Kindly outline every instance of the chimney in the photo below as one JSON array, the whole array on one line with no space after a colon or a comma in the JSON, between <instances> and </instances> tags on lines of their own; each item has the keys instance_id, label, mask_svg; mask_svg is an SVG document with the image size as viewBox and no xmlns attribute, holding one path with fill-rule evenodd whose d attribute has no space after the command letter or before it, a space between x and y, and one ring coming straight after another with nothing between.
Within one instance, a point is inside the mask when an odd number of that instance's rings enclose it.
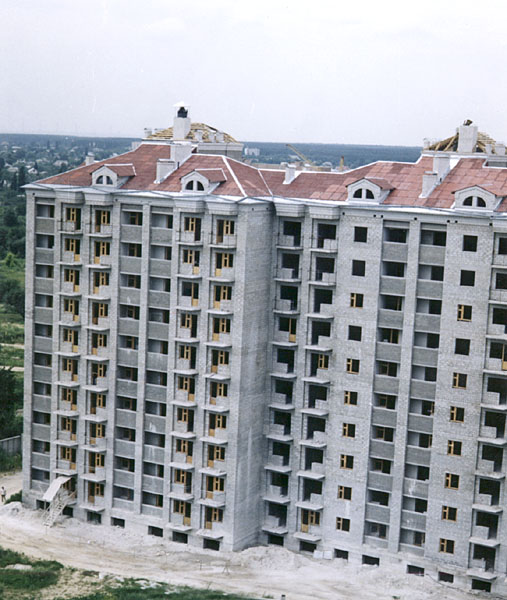
<instances>
[{"instance_id":1,"label":"chimney","mask_svg":"<svg viewBox=\"0 0 507 600\"><path fill-rule=\"evenodd\" d=\"M147 138L153 134L151 133L153 133L151 128L144 128L144 138Z\"/></svg>"},{"instance_id":2,"label":"chimney","mask_svg":"<svg viewBox=\"0 0 507 600\"><path fill-rule=\"evenodd\" d=\"M284 163L285 169L285 175L283 183L285 184L289 184L293 182L296 177L296 168L294 164L292 164Z\"/></svg>"},{"instance_id":3,"label":"chimney","mask_svg":"<svg viewBox=\"0 0 507 600\"><path fill-rule=\"evenodd\" d=\"M191 125L191 121L188 115L188 109L181 103L175 106L178 108L176 116L174 117L173 128L173 140L184 140L187 136L190 131Z\"/></svg>"},{"instance_id":4,"label":"chimney","mask_svg":"<svg viewBox=\"0 0 507 600\"><path fill-rule=\"evenodd\" d=\"M422 187L421 197L426 198L428 197L439 182L438 173L429 171L428 171L423 174L423 178Z\"/></svg>"},{"instance_id":5,"label":"chimney","mask_svg":"<svg viewBox=\"0 0 507 600\"><path fill-rule=\"evenodd\" d=\"M176 170L177 166L173 160L169 159L158 159L156 166L156 178L155 183L160 183L166 179L170 174Z\"/></svg>"},{"instance_id":6,"label":"chimney","mask_svg":"<svg viewBox=\"0 0 507 600\"><path fill-rule=\"evenodd\" d=\"M504 143L502 142L496 142L495 149L495 153L500 156L505 156L506 152L506 148Z\"/></svg>"},{"instance_id":7,"label":"chimney","mask_svg":"<svg viewBox=\"0 0 507 600\"><path fill-rule=\"evenodd\" d=\"M438 176L438 182L440 183L446 176L450 169L450 156L446 154L435 154L433 160L433 170Z\"/></svg>"},{"instance_id":8,"label":"chimney","mask_svg":"<svg viewBox=\"0 0 507 600\"><path fill-rule=\"evenodd\" d=\"M176 163L178 168L191 154L193 148L192 144L188 143L175 144L171 144L171 160Z\"/></svg>"},{"instance_id":9,"label":"chimney","mask_svg":"<svg viewBox=\"0 0 507 600\"><path fill-rule=\"evenodd\" d=\"M458 129L459 138L458 139L458 153L471 153L475 152L477 141L478 131L478 127L470 124L471 122L467 121L462 125Z\"/></svg>"},{"instance_id":10,"label":"chimney","mask_svg":"<svg viewBox=\"0 0 507 600\"><path fill-rule=\"evenodd\" d=\"M158 158L156 166L156 176L155 183L160 183L166 179L171 174L192 154L192 145L188 143L183 144L171 144L171 159L166 159Z\"/></svg>"},{"instance_id":11,"label":"chimney","mask_svg":"<svg viewBox=\"0 0 507 600\"><path fill-rule=\"evenodd\" d=\"M85 165L90 165L95 163L95 156L93 152L88 152L86 156L85 157Z\"/></svg>"},{"instance_id":12,"label":"chimney","mask_svg":"<svg viewBox=\"0 0 507 600\"><path fill-rule=\"evenodd\" d=\"M224 133L220 131L219 130L216 134L216 141L222 143L224 142Z\"/></svg>"}]
</instances>

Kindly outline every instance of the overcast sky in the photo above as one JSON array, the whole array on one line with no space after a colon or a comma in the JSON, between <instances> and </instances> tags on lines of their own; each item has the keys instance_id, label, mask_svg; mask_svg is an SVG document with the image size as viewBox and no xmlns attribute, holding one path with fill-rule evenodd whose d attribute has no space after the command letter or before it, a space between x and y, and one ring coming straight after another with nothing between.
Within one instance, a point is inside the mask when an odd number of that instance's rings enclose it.
<instances>
[{"instance_id":1,"label":"overcast sky","mask_svg":"<svg viewBox=\"0 0 507 600\"><path fill-rule=\"evenodd\" d=\"M142 137L143 128L171 126L176 102L183 100L189 104L191 120L209 123L241 140L421 145L424 137L444 139L467 117L497 140L507 141L506 111L507 1L429 0L418 2L387 0L250 0L0 0L0 132Z\"/></svg>"}]
</instances>

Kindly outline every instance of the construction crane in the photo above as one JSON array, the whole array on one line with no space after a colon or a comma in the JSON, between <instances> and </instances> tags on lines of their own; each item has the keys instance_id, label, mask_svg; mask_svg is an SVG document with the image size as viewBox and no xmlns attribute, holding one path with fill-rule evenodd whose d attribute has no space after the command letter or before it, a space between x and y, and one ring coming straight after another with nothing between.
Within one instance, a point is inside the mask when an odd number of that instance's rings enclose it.
<instances>
[{"instance_id":1,"label":"construction crane","mask_svg":"<svg viewBox=\"0 0 507 600\"><path fill-rule=\"evenodd\" d=\"M318 167L315 162L310 159L303 154L303 153L298 150L292 145L288 143L285 145L291 150L305 163L317 168Z\"/></svg>"}]
</instances>

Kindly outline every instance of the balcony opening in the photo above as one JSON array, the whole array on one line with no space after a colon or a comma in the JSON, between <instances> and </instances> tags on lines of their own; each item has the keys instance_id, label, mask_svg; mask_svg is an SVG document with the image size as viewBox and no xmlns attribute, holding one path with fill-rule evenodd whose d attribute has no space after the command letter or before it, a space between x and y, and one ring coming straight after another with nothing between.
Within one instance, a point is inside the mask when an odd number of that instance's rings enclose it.
<instances>
[{"instance_id":1,"label":"balcony opening","mask_svg":"<svg viewBox=\"0 0 507 600\"><path fill-rule=\"evenodd\" d=\"M317 463L322 465L324 460L324 454L323 450L312 448L306 448L304 466L304 470L312 470L313 463Z\"/></svg>"},{"instance_id":2,"label":"balcony opening","mask_svg":"<svg viewBox=\"0 0 507 600\"><path fill-rule=\"evenodd\" d=\"M311 328L312 335L311 336L311 345L319 345L319 341L321 336L328 338L330 338L331 332L331 325L329 322L319 321L312 321Z\"/></svg>"},{"instance_id":3,"label":"balcony opening","mask_svg":"<svg viewBox=\"0 0 507 600\"><path fill-rule=\"evenodd\" d=\"M302 478L303 486L303 501L311 501L312 494L322 495L322 481L315 480L307 478Z\"/></svg>"},{"instance_id":4,"label":"balcony opening","mask_svg":"<svg viewBox=\"0 0 507 600\"><path fill-rule=\"evenodd\" d=\"M318 401L327 401L328 387L318 385L310 384L308 390L308 408L315 408Z\"/></svg>"},{"instance_id":5,"label":"balcony opening","mask_svg":"<svg viewBox=\"0 0 507 600\"><path fill-rule=\"evenodd\" d=\"M324 289L318 289L318 288L314 290L314 302L313 311L316 313L321 313L321 304L327 304L331 305L333 302L333 294L332 290Z\"/></svg>"},{"instance_id":6,"label":"balcony opening","mask_svg":"<svg viewBox=\"0 0 507 600\"><path fill-rule=\"evenodd\" d=\"M291 404L293 399L293 381L288 381L281 379L275 379L275 394L279 394L285 396L285 404Z\"/></svg>"},{"instance_id":7,"label":"balcony opening","mask_svg":"<svg viewBox=\"0 0 507 600\"><path fill-rule=\"evenodd\" d=\"M317 248L325 248L328 244L325 240L336 240L336 225L325 223L318 223L317 228Z\"/></svg>"},{"instance_id":8,"label":"balcony opening","mask_svg":"<svg viewBox=\"0 0 507 600\"><path fill-rule=\"evenodd\" d=\"M309 416L307 419L307 434L306 439L313 439L315 432L320 432L325 433L326 427L326 423L325 419L317 417Z\"/></svg>"}]
</instances>

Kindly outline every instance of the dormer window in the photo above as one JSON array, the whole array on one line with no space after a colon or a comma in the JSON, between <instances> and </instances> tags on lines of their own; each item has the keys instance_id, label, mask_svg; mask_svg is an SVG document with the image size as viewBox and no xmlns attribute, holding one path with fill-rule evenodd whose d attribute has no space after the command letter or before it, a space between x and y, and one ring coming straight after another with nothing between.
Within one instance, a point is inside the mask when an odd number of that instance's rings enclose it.
<instances>
[{"instance_id":1,"label":"dormer window","mask_svg":"<svg viewBox=\"0 0 507 600\"><path fill-rule=\"evenodd\" d=\"M353 198L358 199L374 199L374 195L372 191L370 189L364 188L359 188L354 192L353 197Z\"/></svg>"},{"instance_id":2,"label":"dormer window","mask_svg":"<svg viewBox=\"0 0 507 600\"><path fill-rule=\"evenodd\" d=\"M196 191L206 191L202 182L197 180L191 180L187 182L185 186L185 190Z\"/></svg>"},{"instance_id":3,"label":"dormer window","mask_svg":"<svg viewBox=\"0 0 507 600\"><path fill-rule=\"evenodd\" d=\"M96 182L97 184L102 185L113 185L113 180L108 176L101 175L97 178Z\"/></svg>"},{"instance_id":4,"label":"dormer window","mask_svg":"<svg viewBox=\"0 0 507 600\"><path fill-rule=\"evenodd\" d=\"M500 198L488 190L484 189L479 186L472 186L464 189L455 191L455 202L453 208L457 209L480 210L495 210L499 202Z\"/></svg>"},{"instance_id":5,"label":"dormer window","mask_svg":"<svg viewBox=\"0 0 507 600\"><path fill-rule=\"evenodd\" d=\"M363 178L347 185L348 195L348 202L367 203L382 203L386 199L393 187L387 180L376 178Z\"/></svg>"},{"instance_id":6,"label":"dormer window","mask_svg":"<svg viewBox=\"0 0 507 600\"><path fill-rule=\"evenodd\" d=\"M486 203L484 199L480 197L476 196L468 196L463 202L463 206L471 207L486 208Z\"/></svg>"}]
</instances>

